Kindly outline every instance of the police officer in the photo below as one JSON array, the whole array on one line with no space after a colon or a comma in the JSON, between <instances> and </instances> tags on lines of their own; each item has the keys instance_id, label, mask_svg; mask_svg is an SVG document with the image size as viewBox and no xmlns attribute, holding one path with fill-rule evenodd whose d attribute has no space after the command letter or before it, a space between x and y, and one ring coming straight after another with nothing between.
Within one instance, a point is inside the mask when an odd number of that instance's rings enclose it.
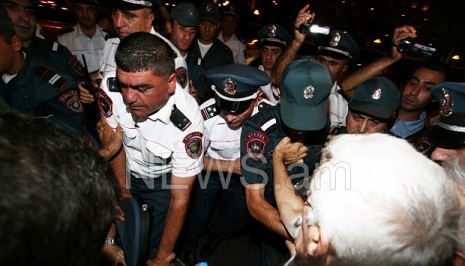
<instances>
[{"instance_id":1,"label":"police officer","mask_svg":"<svg viewBox=\"0 0 465 266\"><path fill-rule=\"evenodd\" d=\"M461 165L465 165L465 107L465 83L448 82L444 82L435 86L431 91L431 95L436 99L439 104L439 114L440 112L439 122L433 128L430 137L436 146L436 147L431 156L431 159L442 162L450 162L454 159L458 159L458 163Z\"/></svg>"},{"instance_id":2,"label":"police officer","mask_svg":"<svg viewBox=\"0 0 465 266\"><path fill-rule=\"evenodd\" d=\"M186 60L189 70L189 76L196 91L198 96L197 99L199 103L202 103L210 98L214 97L214 92L210 89L212 82L205 77L206 71L211 68L217 66L234 63L233 55L230 49L224 44L216 38L216 33L219 23L219 11L217 6L211 2L203 2L199 8L199 28L197 41L193 42L188 52Z\"/></svg>"},{"instance_id":3,"label":"police officer","mask_svg":"<svg viewBox=\"0 0 465 266\"><path fill-rule=\"evenodd\" d=\"M195 38L197 31L198 26L199 12L197 8L191 3L187 2L181 2L171 11L170 20L167 24L167 28L171 42L178 48L181 53L183 57L186 57L187 52L192 42Z\"/></svg>"},{"instance_id":4,"label":"police officer","mask_svg":"<svg viewBox=\"0 0 465 266\"><path fill-rule=\"evenodd\" d=\"M246 182L245 189L248 210L252 216L266 227L262 241L262 265L276 265L288 257L287 250L284 246L284 239L291 239L281 222L276 208L273 191L273 176L271 160L274 147L283 137L288 136L294 142L302 142L309 150L308 155L305 159L305 166L299 169L295 168L291 172L297 176L303 177L302 170L309 176L320 159L320 151L329 131L329 121L327 111L327 99L331 91L332 83L329 71L327 67L308 58L293 61L285 70L282 79L282 91L280 104L263 110L250 119L244 122L241 138L242 173Z\"/></svg>"},{"instance_id":5,"label":"police officer","mask_svg":"<svg viewBox=\"0 0 465 266\"><path fill-rule=\"evenodd\" d=\"M84 64L82 56L83 54L85 57L89 72L95 72L95 79L97 75L97 71L100 66L100 61L103 54L103 49L105 45L105 36L108 34L101 27L97 25L97 20L99 8L97 0L75 0L70 2L70 9L78 21L78 24L70 28L63 29L59 34L58 38L58 42L68 48L74 56Z\"/></svg>"},{"instance_id":6,"label":"police officer","mask_svg":"<svg viewBox=\"0 0 465 266\"><path fill-rule=\"evenodd\" d=\"M319 47L316 57L317 61L326 65L330 70L333 86L329 100L330 117L332 126L344 125L347 112L347 102L341 93L341 88L337 82L349 68L349 64L357 60L360 54L360 51L358 46L351 36L339 30L333 30L328 34L329 40ZM312 22L315 15L314 13L306 13L310 5L305 5L299 12L295 21L294 28L294 39L289 46L282 57L278 60L277 65L273 79L276 84L280 84L280 80L281 74L284 69L295 57L308 34L302 33L297 29L305 22Z\"/></svg>"},{"instance_id":7,"label":"police officer","mask_svg":"<svg viewBox=\"0 0 465 266\"><path fill-rule=\"evenodd\" d=\"M112 18L116 32L118 36L114 38L110 38L106 41L100 66L99 73L99 77L103 78L106 73L116 70L115 53L120 41L132 33L139 32L148 32L157 36L165 41L175 52L177 56L174 60L176 65L177 81L177 87L184 89L188 89L188 83L186 62L177 48L168 40L155 30L151 25L155 15L152 9L158 0L117 0L111 2L112 13ZM92 103L95 97L86 89L80 85L80 98L85 103ZM92 84L95 89L99 89L99 81Z\"/></svg>"},{"instance_id":8,"label":"police officer","mask_svg":"<svg viewBox=\"0 0 465 266\"><path fill-rule=\"evenodd\" d=\"M37 1L33 0L1 0L2 3L13 22L16 32L21 38L23 45L23 50L30 55L38 55L44 57L58 65L69 75L76 80L84 79L84 71L83 66L77 58L64 46L56 42L40 38L35 35L37 26L35 12Z\"/></svg>"},{"instance_id":9,"label":"police officer","mask_svg":"<svg viewBox=\"0 0 465 266\"><path fill-rule=\"evenodd\" d=\"M206 101L200 107L204 120L205 128L205 136L204 179L200 181L194 194L194 200L190 217L188 223L184 245L184 258L185 262L192 265L196 263L195 253L198 238L205 228L215 205L218 194L221 194L222 200L221 210L208 237L208 241L201 248L200 255L205 258L210 256L223 239L229 238L243 229L247 221L247 210L243 188L240 179L241 172L240 161L240 140L242 125L245 120L254 115L261 109L269 106L270 102L258 99L259 87L269 82L269 77L263 72L253 67L237 64L230 64L211 68L205 75L215 84L212 88L216 96Z\"/></svg>"},{"instance_id":10,"label":"police officer","mask_svg":"<svg viewBox=\"0 0 465 266\"><path fill-rule=\"evenodd\" d=\"M234 5L230 4L223 7L222 13L221 24L221 31L218 35L218 39L230 48L233 53L234 61L235 63L246 64L246 49L245 45L243 41L239 39L235 33L238 26L239 19L240 15L239 10Z\"/></svg>"},{"instance_id":11,"label":"police officer","mask_svg":"<svg viewBox=\"0 0 465 266\"><path fill-rule=\"evenodd\" d=\"M109 125L114 128L119 124L123 130L123 149L113 158L112 163L118 184L121 188L123 197L133 197L137 200L145 202L149 207L153 208L150 241L149 261L146 265L167 264L175 257L173 249L186 217L190 195L196 176L203 168L203 138L204 126L198 105L187 91L177 86L174 59L174 55L171 48L164 39L146 32L136 32L124 38L116 51L115 60L117 66L116 75L108 75L102 82L102 89L99 94L99 101L102 115L106 118Z\"/></svg>"},{"instance_id":12,"label":"police officer","mask_svg":"<svg viewBox=\"0 0 465 266\"><path fill-rule=\"evenodd\" d=\"M272 76L272 71L274 67L277 60L289 44L292 38L289 34L284 28L277 24L269 24L262 27L258 32L258 46L260 49L261 66L260 64L259 69L263 71L270 77ZM266 85L261 87L262 92L263 92L268 100L274 104L279 103L279 88L275 87L271 82Z\"/></svg>"},{"instance_id":13,"label":"police officer","mask_svg":"<svg viewBox=\"0 0 465 266\"><path fill-rule=\"evenodd\" d=\"M86 142L94 148L97 148L95 142L86 134L85 125L85 118L82 105L79 99L76 83L62 68L45 58L37 56L33 54L25 53L21 50L22 46L20 36L16 34L11 20L2 5L0 8L0 17L1 21L0 32L0 40L2 48L0 54L0 62L2 62L0 69L0 73L2 76L0 83L0 96L13 108L21 112L35 116L44 117L65 128L71 133L76 136L83 137Z\"/></svg>"},{"instance_id":14,"label":"police officer","mask_svg":"<svg viewBox=\"0 0 465 266\"><path fill-rule=\"evenodd\" d=\"M389 125L392 125L396 116L396 112L400 102L400 91L394 83L385 77L376 77L366 81L359 86L355 92L348 106L349 108L346 120L346 127L341 126L336 128L334 133L337 135L343 133L355 134L366 133L388 133Z\"/></svg>"}]
</instances>

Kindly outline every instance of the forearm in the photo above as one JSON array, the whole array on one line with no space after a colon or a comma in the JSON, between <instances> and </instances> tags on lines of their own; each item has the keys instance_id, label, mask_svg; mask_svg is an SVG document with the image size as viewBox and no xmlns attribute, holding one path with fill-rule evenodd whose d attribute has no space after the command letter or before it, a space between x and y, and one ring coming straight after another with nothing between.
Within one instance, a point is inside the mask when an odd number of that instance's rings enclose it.
<instances>
[{"instance_id":1,"label":"forearm","mask_svg":"<svg viewBox=\"0 0 465 266\"><path fill-rule=\"evenodd\" d=\"M287 65L293 61L302 44L303 43L301 43L294 39L283 54L278 58L272 72L272 83L273 83L279 86L281 82L281 77Z\"/></svg>"},{"instance_id":2,"label":"forearm","mask_svg":"<svg viewBox=\"0 0 465 266\"><path fill-rule=\"evenodd\" d=\"M214 159L208 156L204 156L204 170L210 171L225 172L232 172L232 173L240 175L241 173L240 168L241 167L235 164L240 164L240 162L236 160L232 161L224 160Z\"/></svg>"},{"instance_id":3,"label":"forearm","mask_svg":"<svg viewBox=\"0 0 465 266\"><path fill-rule=\"evenodd\" d=\"M291 232L291 223L295 217L301 215L303 206L303 201L296 193L291 180L288 178L288 174L285 166L280 159L276 158L276 156L273 156L273 165L274 187L274 193L277 204L280 219L288 232Z\"/></svg>"},{"instance_id":4,"label":"forearm","mask_svg":"<svg viewBox=\"0 0 465 266\"><path fill-rule=\"evenodd\" d=\"M369 79L377 76L394 63L399 60L391 57L383 57L359 69L350 75L340 84L343 94L350 99L353 95L357 86L358 86L365 81Z\"/></svg>"},{"instance_id":5,"label":"forearm","mask_svg":"<svg viewBox=\"0 0 465 266\"><path fill-rule=\"evenodd\" d=\"M127 190L126 181L126 155L124 149L120 149L110 162L116 179L117 184L121 189L126 190Z\"/></svg>"}]
</instances>

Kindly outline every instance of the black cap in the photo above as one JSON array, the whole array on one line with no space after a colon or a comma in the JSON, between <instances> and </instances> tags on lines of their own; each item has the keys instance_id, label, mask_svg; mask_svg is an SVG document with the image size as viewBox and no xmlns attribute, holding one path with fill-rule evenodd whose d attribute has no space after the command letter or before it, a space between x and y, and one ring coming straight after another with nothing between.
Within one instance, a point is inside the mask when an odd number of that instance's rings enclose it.
<instances>
[{"instance_id":1,"label":"black cap","mask_svg":"<svg viewBox=\"0 0 465 266\"><path fill-rule=\"evenodd\" d=\"M287 47L290 42L292 39L291 35L287 32L284 28L277 24L268 24L263 27L259 30L257 35L258 39L258 46L267 45L281 47Z\"/></svg>"},{"instance_id":2,"label":"black cap","mask_svg":"<svg viewBox=\"0 0 465 266\"><path fill-rule=\"evenodd\" d=\"M219 23L219 10L217 6L214 3L210 2L204 2L200 5L199 10L199 21L209 21L214 23L217 24Z\"/></svg>"},{"instance_id":3,"label":"black cap","mask_svg":"<svg viewBox=\"0 0 465 266\"><path fill-rule=\"evenodd\" d=\"M444 82L436 85L431 91L432 97L436 99L439 104L439 108L440 116L438 124L434 126L430 137L436 146L454 149L465 147L465 83L448 82Z\"/></svg>"},{"instance_id":4,"label":"black cap","mask_svg":"<svg viewBox=\"0 0 465 266\"><path fill-rule=\"evenodd\" d=\"M170 17L171 19L175 19L179 24L180 25L186 27L193 27L197 28L198 26L199 16L199 12L197 8L191 3L187 2L181 2L171 11L171 15Z\"/></svg>"},{"instance_id":5,"label":"black cap","mask_svg":"<svg viewBox=\"0 0 465 266\"><path fill-rule=\"evenodd\" d=\"M226 6L223 6L222 11L222 17L229 15L234 16L238 21L240 17L240 10L233 5L231 4L230 4Z\"/></svg>"},{"instance_id":6,"label":"black cap","mask_svg":"<svg viewBox=\"0 0 465 266\"><path fill-rule=\"evenodd\" d=\"M2 4L0 4L0 34L7 33L15 33L15 31L14 26L10 17Z\"/></svg>"},{"instance_id":7,"label":"black cap","mask_svg":"<svg viewBox=\"0 0 465 266\"><path fill-rule=\"evenodd\" d=\"M353 61L357 60L360 54L360 51L358 46L354 39L349 35L341 31L337 30L332 30L330 34L330 39L328 43L319 47L318 50L318 54L328 56L332 58L339 59L348 59Z\"/></svg>"},{"instance_id":8,"label":"black cap","mask_svg":"<svg viewBox=\"0 0 465 266\"><path fill-rule=\"evenodd\" d=\"M375 77L377 78L372 78L364 82L357 87L353 96L349 103L349 108L357 112L363 113L373 117L385 120L391 118L396 112L400 103L400 99L401 95L399 90L393 82L385 77Z\"/></svg>"},{"instance_id":9,"label":"black cap","mask_svg":"<svg viewBox=\"0 0 465 266\"><path fill-rule=\"evenodd\" d=\"M239 64L228 64L209 69L206 73L206 77L213 82L212 90L215 91L216 95L217 103L221 109L223 109L233 114L239 114L249 107L252 100L254 100L258 95L260 86L264 86L270 83L270 79L265 72L250 66Z\"/></svg>"},{"instance_id":10,"label":"black cap","mask_svg":"<svg viewBox=\"0 0 465 266\"><path fill-rule=\"evenodd\" d=\"M151 8L155 5L154 4L152 0L115 0L111 1L107 1L106 5L110 6L108 7L124 10L136 10L144 8Z\"/></svg>"}]
</instances>

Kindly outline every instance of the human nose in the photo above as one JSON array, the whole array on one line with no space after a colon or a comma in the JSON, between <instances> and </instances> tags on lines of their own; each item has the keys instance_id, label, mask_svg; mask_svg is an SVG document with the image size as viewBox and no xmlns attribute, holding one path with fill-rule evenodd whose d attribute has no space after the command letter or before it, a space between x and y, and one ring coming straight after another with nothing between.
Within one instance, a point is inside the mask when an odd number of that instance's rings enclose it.
<instances>
[{"instance_id":1,"label":"human nose","mask_svg":"<svg viewBox=\"0 0 465 266\"><path fill-rule=\"evenodd\" d=\"M368 119L365 119L360 123L359 128L359 132L362 133L366 133L368 130L368 121L369 123Z\"/></svg>"},{"instance_id":2,"label":"human nose","mask_svg":"<svg viewBox=\"0 0 465 266\"><path fill-rule=\"evenodd\" d=\"M123 26L123 21L122 14L118 13L117 13L113 15L113 22L115 27L120 28Z\"/></svg>"},{"instance_id":3,"label":"human nose","mask_svg":"<svg viewBox=\"0 0 465 266\"><path fill-rule=\"evenodd\" d=\"M137 95L136 91L131 89L122 89L121 92L125 102L128 104L132 104L136 102L138 98Z\"/></svg>"}]
</instances>

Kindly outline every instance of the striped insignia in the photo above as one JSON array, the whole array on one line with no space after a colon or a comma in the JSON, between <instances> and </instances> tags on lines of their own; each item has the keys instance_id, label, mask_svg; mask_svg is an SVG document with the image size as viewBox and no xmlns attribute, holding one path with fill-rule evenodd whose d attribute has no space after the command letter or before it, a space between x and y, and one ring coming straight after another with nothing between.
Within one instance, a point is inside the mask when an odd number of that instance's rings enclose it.
<instances>
[{"instance_id":1,"label":"striped insignia","mask_svg":"<svg viewBox=\"0 0 465 266\"><path fill-rule=\"evenodd\" d=\"M52 41L49 41L47 39L44 46L46 46L44 47L50 49L56 52L64 54L67 48L64 46L56 42Z\"/></svg>"},{"instance_id":2,"label":"striped insignia","mask_svg":"<svg viewBox=\"0 0 465 266\"><path fill-rule=\"evenodd\" d=\"M57 90L62 90L68 85L69 81L63 78L59 75L53 71L48 69L43 66L39 66L36 71L36 74L40 76L40 78L46 81L53 86L57 88L59 89Z\"/></svg>"},{"instance_id":3,"label":"striped insignia","mask_svg":"<svg viewBox=\"0 0 465 266\"><path fill-rule=\"evenodd\" d=\"M212 105L206 107L201 110L201 113L204 120L207 120L219 114L217 107L216 109L216 104L212 104Z\"/></svg>"},{"instance_id":4,"label":"striped insignia","mask_svg":"<svg viewBox=\"0 0 465 266\"><path fill-rule=\"evenodd\" d=\"M261 128L264 132L268 133L268 134L276 130L276 122L277 122L275 118L272 118L262 125Z\"/></svg>"}]
</instances>

